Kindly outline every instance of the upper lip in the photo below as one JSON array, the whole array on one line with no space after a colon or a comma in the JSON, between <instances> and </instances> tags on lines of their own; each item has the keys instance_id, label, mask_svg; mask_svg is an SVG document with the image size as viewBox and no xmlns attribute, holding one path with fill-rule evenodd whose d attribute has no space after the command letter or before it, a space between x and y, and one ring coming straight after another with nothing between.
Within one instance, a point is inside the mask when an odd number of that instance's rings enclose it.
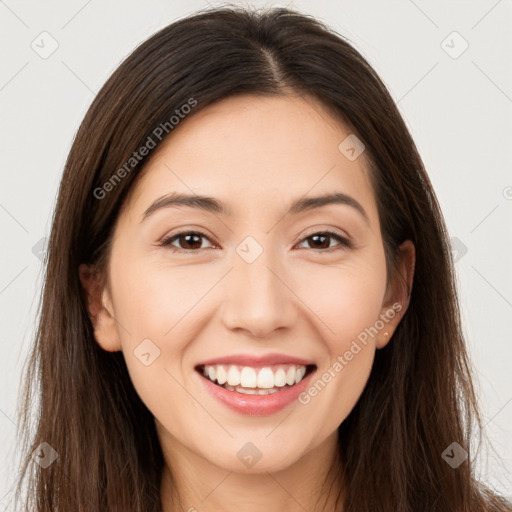
<instances>
[{"instance_id":1,"label":"upper lip","mask_svg":"<svg viewBox=\"0 0 512 512\"><path fill-rule=\"evenodd\" d=\"M235 354L213 358L198 364L197 366L215 365L226 364L246 366L251 366L255 367L281 364L310 365L316 364L312 361L284 354L276 353L264 355L258 356L243 354Z\"/></svg>"}]
</instances>

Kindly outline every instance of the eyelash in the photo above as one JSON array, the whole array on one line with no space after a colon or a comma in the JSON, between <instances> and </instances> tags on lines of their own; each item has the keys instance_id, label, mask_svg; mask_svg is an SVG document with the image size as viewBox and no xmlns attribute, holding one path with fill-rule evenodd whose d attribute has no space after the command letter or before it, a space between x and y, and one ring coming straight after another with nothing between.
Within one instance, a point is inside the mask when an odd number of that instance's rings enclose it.
<instances>
[{"instance_id":1,"label":"eyelash","mask_svg":"<svg viewBox=\"0 0 512 512\"><path fill-rule=\"evenodd\" d=\"M325 249L312 249L313 251L323 253L327 252L328 253L343 249L352 249L353 245L351 241L337 232L328 230L322 231L315 232L302 239L299 243L301 243L317 235L327 235L336 239L340 242L338 246ZM170 245L173 241L184 235L197 235L205 238L212 242L207 235L199 231L181 231L162 240L160 245L163 246L170 247L172 252L193 253L197 253L200 249L183 249Z\"/></svg>"}]
</instances>

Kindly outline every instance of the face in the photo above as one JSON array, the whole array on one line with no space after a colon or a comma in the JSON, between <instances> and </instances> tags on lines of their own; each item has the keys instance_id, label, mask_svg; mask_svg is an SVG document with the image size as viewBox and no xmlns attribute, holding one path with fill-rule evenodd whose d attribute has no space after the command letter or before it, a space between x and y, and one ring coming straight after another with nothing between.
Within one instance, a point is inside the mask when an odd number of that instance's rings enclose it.
<instances>
[{"instance_id":1,"label":"face","mask_svg":"<svg viewBox=\"0 0 512 512\"><path fill-rule=\"evenodd\" d=\"M155 418L160 438L167 446L188 451L217 466L236 472L278 471L292 465L329 440L357 402L367 382L376 350L387 344L406 307L402 293L387 282L385 258L375 198L362 155L356 158L339 147L351 132L310 99L244 96L224 100L194 114L178 125L145 168L115 226L106 284L99 294L106 307L94 315L96 341L107 351L122 350L134 387ZM193 195L196 204L170 203L173 194ZM303 202L327 194L338 194L338 202ZM254 465L240 463L244 458L258 453L262 456ZM86 273L82 267L82 282L87 286ZM197 200L204 195L216 202Z\"/></svg>"}]
</instances>

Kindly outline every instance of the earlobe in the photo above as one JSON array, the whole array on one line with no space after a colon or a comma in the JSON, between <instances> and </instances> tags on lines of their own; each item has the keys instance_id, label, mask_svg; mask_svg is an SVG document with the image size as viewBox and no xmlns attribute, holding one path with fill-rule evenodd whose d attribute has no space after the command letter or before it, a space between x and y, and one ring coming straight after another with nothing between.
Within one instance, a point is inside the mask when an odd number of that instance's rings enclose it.
<instances>
[{"instance_id":1,"label":"earlobe","mask_svg":"<svg viewBox=\"0 0 512 512\"><path fill-rule=\"evenodd\" d=\"M121 345L114 316L106 302L110 302L109 295L105 287L100 281L96 273L92 271L89 265L81 264L79 267L79 274L80 280L84 294L85 302L89 317L93 326L95 339L104 350L111 352L121 350Z\"/></svg>"},{"instance_id":2,"label":"earlobe","mask_svg":"<svg viewBox=\"0 0 512 512\"><path fill-rule=\"evenodd\" d=\"M399 318L396 322L396 316L392 318L389 314L389 308L382 311L386 311L381 314L380 318L383 318L388 322L378 334L376 338L375 343L376 349L380 349L384 347L388 344L392 337L394 331L399 322Z\"/></svg>"}]
</instances>

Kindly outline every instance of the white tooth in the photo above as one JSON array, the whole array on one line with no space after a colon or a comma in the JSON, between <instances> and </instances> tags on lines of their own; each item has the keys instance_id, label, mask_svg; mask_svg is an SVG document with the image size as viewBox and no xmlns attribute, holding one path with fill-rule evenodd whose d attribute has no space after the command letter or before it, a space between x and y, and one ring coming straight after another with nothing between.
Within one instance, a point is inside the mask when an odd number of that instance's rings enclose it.
<instances>
[{"instance_id":1,"label":"white tooth","mask_svg":"<svg viewBox=\"0 0 512 512\"><path fill-rule=\"evenodd\" d=\"M244 388L257 388L257 377L256 372L254 368L248 367L244 367L241 372L240 380L241 384Z\"/></svg>"},{"instance_id":2,"label":"white tooth","mask_svg":"<svg viewBox=\"0 0 512 512\"><path fill-rule=\"evenodd\" d=\"M280 387L282 387L286 385L286 374L283 368L279 368L274 375L274 382L275 386Z\"/></svg>"},{"instance_id":3,"label":"white tooth","mask_svg":"<svg viewBox=\"0 0 512 512\"><path fill-rule=\"evenodd\" d=\"M238 392L245 394L249 394L254 395L252 394L257 394L257 390L254 388L245 388L241 386L238 386L234 389Z\"/></svg>"},{"instance_id":4,"label":"white tooth","mask_svg":"<svg viewBox=\"0 0 512 512\"><path fill-rule=\"evenodd\" d=\"M222 385L223 384L227 381L227 374L225 369L223 365L218 365L216 369L217 371L217 380L218 384Z\"/></svg>"},{"instance_id":5,"label":"white tooth","mask_svg":"<svg viewBox=\"0 0 512 512\"><path fill-rule=\"evenodd\" d=\"M274 375L270 367L265 367L260 370L258 375L257 384L259 388L266 388L266 389L274 387Z\"/></svg>"},{"instance_id":6,"label":"white tooth","mask_svg":"<svg viewBox=\"0 0 512 512\"><path fill-rule=\"evenodd\" d=\"M295 384L299 383L302 379L306 371L306 369L304 366L300 366L302 367L297 368L295 379Z\"/></svg>"},{"instance_id":7,"label":"white tooth","mask_svg":"<svg viewBox=\"0 0 512 512\"><path fill-rule=\"evenodd\" d=\"M225 384L224 387L229 390L232 391L236 390L234 389L236 388L227 384Z\"/></svg>"},{"instance_id":8,"label":"white tooth","mask_svg":"<svg viewBox=\"0 0 512 512\"><path fill-rule=\"evenodd\" d=\"M291 365L288 369L287 373L286 374L286 383L291 386L295 384L296 367L293 365Z\"/></svg>"},{"instance_id":9,"label":"white tooth","mask_svg":"<svg viewBox=\"0 0 512 512\"><path fill-rule=\"evenodd\" d=\"M278 389L269 389L268 392L270 394L275 393L279 391Z\"/></svg>"},{"instance_id":10,"label":"white tooth","mask_svg":"<svg viewBox=\"0 0 512 512\"><path fill-rule=\"evenodd\" d=\"M240 385L240 373L238 369L233 364L229 369L227 375L227 383L231 386L235 386Z\"/></svg>"},{"instance_id":11,"label":"white tooth","mask_svg":"<svg viewBox=\"0 0 512 512\"><path fill-rule=\"evenodd\" d=\"M269 390L265 389L258 389L257 393L259 394L257 395L267 395L269 394Z\"/></svg>"},{"instance_id":12,"label":"white tooth","mask_svg":"<svg viewBox=\"0 0 512 512\"><path fill-rule=\"evenodd\" d=\"M259 388L265 390L275 387L281 388L299 383L303 378L306 372L306 366L291 365L286 368L281 367L265 367L259 370L249 367L243 367L239 372L239 367L235 365L226 366L224 365L208 365L203 368L203 375L219 385L227 385L226 389L233 389L238 386L248 389Z\"/></svg>"}]
</instances>

